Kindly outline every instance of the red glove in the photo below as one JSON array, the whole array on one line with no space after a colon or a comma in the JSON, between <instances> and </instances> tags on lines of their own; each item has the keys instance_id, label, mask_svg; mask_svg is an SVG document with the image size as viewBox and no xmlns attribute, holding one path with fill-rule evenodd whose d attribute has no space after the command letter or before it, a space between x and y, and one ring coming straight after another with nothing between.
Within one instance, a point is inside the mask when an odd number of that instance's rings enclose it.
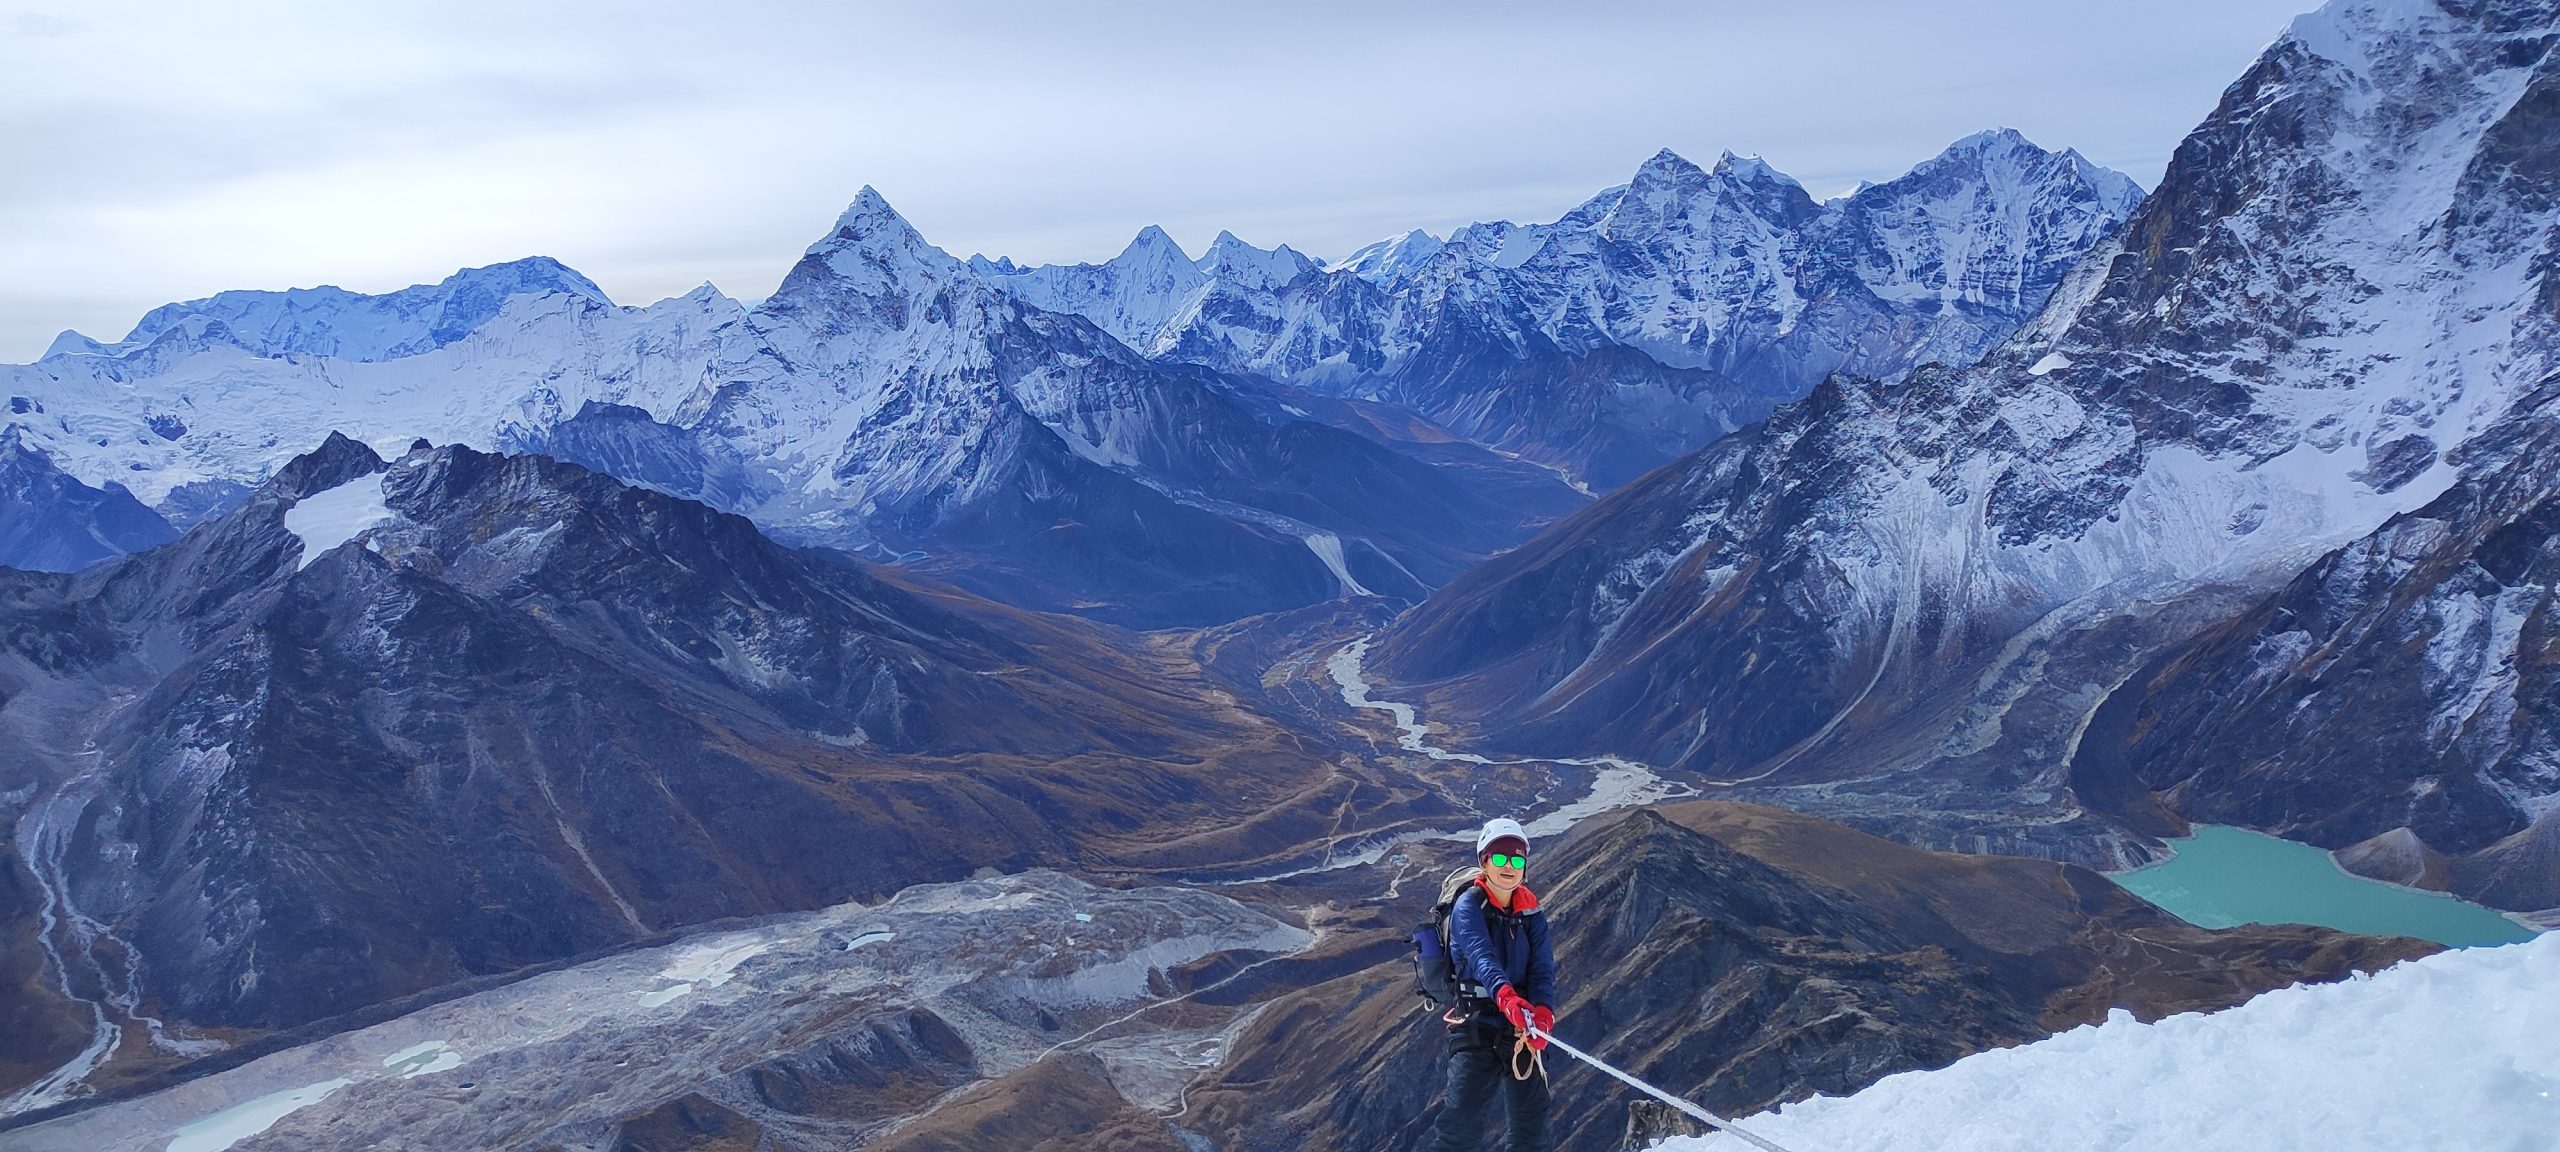
<instances>
[{"instance_id":1,"label":"red glove","mask_svg":"<svg viewBox=\"0 0 2560 1152\"><path fill-rule=\"evenodd\" d=\"M1510 985L1506 984L1497 991L1496 1005L1515 1029L1525 1030L1529 1023L1529 1014L1532 1006Z\"/></svg>"},{"instance_id":2,"label":"red glove","mask_svg":"<svg viewBox=\"0 0 2560 1152\"><path fill-rule=\"evenodd\" d=\"M1544 1035L1553 1031L1554 1015L1551 1009L1542 1005L1534 1005L1529 1008L1529 1022L1537 1031L1529 1035L1529 1045L1534 1050L1541 1050L1548 1045Z\"/></svg>"}]
</instances>

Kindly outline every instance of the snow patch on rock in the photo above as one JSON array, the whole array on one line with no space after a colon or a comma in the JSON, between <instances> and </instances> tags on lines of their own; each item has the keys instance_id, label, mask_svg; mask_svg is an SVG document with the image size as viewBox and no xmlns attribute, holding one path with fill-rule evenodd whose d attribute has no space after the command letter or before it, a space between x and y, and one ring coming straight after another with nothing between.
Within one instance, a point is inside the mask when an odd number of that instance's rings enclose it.
<instances>
[{"instance_id":1,"label":"snow patch on rock","mask_svg":"<svg viewBox=\"0 0 2560 1152\"><path fill-rule=\"evenodd\" d=\"M304 569L321 556L373 529L396 521L399 515L387 506L383 486L384 474L377 472L302 499L284 513L284 526L302 542L302 551L295 568Z\"/></svg>"}]
</instances>

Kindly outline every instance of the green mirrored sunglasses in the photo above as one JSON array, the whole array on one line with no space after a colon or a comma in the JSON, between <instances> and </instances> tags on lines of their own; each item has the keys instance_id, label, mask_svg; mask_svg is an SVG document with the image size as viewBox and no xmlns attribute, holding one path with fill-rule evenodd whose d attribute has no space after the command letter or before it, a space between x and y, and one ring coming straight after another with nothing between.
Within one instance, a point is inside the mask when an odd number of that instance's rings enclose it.
<instances>
[{"instance_id":1,"label":"green mirrored sunglasses","mask_svg":"<svg viewBox=\"0 0 2560 1152\"><path fill-rule=\"evenodd\" d=\"M1487 866L1492 867L1504 867L1525 869L1527 861L1525 855L1515 855L1494 854L1487 856Z\"/></svg>"}]
</instances>

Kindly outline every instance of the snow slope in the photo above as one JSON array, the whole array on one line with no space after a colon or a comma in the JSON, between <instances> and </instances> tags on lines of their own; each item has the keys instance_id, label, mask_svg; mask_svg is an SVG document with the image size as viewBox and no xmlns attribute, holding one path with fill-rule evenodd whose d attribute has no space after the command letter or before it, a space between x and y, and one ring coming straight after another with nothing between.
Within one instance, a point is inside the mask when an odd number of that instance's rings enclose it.
<instances>
[{"instance_id":1,"label":"snow slope","mask_svg":"<svg viewBox=\"0 0 2560 1152\"><path fill-rule=\"evenodd\" d=\"M2444 953L2342 983L2284 988L2218 1014L2184 1014L2146 1025L2126 1013L2028 1045L1979 1053L1938 1071L1896 1074L1848 1098L1816 1098L1740 1121L1742 1128L1795 1152L2032 1152L2133 1149L2149 1152L2546 1152L2560 1142L2560 933L2525 943ZM1742 1152L1744 1141L1723 1135L1658 1143L1659 1152Z\"/></svg>"}]
</instances>

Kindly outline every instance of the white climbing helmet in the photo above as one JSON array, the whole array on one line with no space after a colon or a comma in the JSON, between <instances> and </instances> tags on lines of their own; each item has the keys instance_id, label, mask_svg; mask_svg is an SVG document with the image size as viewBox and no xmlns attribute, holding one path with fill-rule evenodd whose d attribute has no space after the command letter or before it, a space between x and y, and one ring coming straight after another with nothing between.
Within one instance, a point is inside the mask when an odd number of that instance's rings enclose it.
<instances>
[{"instance_id":1,"label":"white climbing helmet","mask_svg":"<svg viewBox=\"0 0 2560 1152\"><path fill-rule=\"evenodd\" d=\"M1495 841L1507 838L1520 841L1524 855L1528 841L1526 830L1516 821L1506 817L1497 817L1487 821L1478 832L1475 843L1475 852L1480 858Z\"/></svg>"}]
</instances>

